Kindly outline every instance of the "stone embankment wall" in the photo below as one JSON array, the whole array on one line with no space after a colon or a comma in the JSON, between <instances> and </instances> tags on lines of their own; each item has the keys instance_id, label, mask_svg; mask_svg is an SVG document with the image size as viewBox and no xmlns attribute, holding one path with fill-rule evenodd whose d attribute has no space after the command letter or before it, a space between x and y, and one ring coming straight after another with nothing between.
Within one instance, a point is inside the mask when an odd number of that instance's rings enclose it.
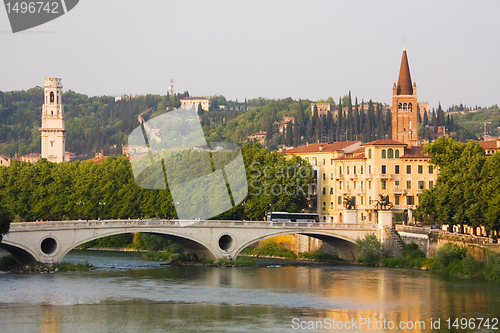
<instances>
[{"instance_id":1,"label":"stone embankment wall","mask_svg":"<svg viewBox=\"0 0 500 333\"><path fill-rule=\"evenodd\" d=\"M446 243L454 243L461 246L467 246L471 254L477 259L484 259L485 254L484 249L484 245L492 243L492 239L485 237L480 237L467 234L459 234L438 230L433 230L429 228L404 226L398 225L397 224L396 229L404 243L407 244L413 242L418 245L419 249L426 253L426 257L435 257L438 249Z\"/></svg>"}]
</instances>

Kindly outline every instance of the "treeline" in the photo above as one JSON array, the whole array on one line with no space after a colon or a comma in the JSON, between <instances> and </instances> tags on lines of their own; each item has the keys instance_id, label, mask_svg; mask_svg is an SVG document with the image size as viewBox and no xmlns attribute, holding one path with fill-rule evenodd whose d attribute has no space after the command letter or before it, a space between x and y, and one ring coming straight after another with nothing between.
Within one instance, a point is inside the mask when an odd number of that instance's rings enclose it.
<instances>
[{"instance_id":1,"label":"treeline","mask_svg":"<svg viewBox=\"0 0 500 333\"><path fill-rule=\"evenodd\" d=\"M477 227L484 227L488 234L493 230L500 231L500 154L496 153L491 156L485 156L485 150L475 141L471 141L466 144L458 142L451 138L440 138L434 143L425 147L423 152L431 155L430 163L440 168L436 184L432 189L423 191L420 197L420 202L417 209L417 217L420 221L461 226L462 232L464 225L472 226L476 236Z\"/></svg>"},{"instance_id":2,"label":"treeline","mask_svg":"<svg viewBox=\"0 0 500 333\"><path fill-rule=\"evenodd\" d=\"M84 159L93 156L94 152L104 150L105 154L121 155L121 148L130 132L139 125L137 116L152 106L155 110L152 115L153 116L163 113L168 109L180 107L180 99L189 96L188 92L164 96L157 95L135 96L122 96L122 100L115 102L115 98L110 96L90 97L70 90L63 93L62 99L65 112L66 134L66 150L74 153ZM20 156L34 152L40 152L40 135L41 111L43 103L43 88L38 86L25 91L0 92L0 153L12 156L16 153Z\"/></svg>"},{"instance_id":3,"label":"treeline","mask_svg":"<svg viewBox=\"0 0 500 333\"><path fill-rule=\"evenodd\" d=\"M106 219L148 218L152 217L165 218L177 218L171 194L168 189L164 190L150 190L141 188L135 183L130 162L123 157L108 157L100 165L93 162L50 163L43 158L34 164L15 161L8 167L0 167L0 206L4 206L17 220L28 221L42 220ZM243 203L216 217L218 219L262 219L266 210L289 211L297 212L307 207L307 186L310 180L310 168L305 161L297 157L287 161L281 154L272 153L258 145L245 144L242 148L243 157L246 169L249 187L249 193ZM305 172L299 173L286 172L300 169Z\"/></svg>"}]
</instances>

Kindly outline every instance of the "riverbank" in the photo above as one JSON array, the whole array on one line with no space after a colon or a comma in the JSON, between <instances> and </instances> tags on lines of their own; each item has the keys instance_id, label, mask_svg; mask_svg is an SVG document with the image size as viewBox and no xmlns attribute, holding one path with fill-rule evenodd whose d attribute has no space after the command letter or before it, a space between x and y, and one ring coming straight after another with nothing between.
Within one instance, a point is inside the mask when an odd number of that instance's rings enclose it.
<instances>
[{"instance_id":1,"label":"riverbank","mask_svg":"<svg viewBox=\"0 0 500 333\"><path fill-rule=\"evenodd\" d=\"M23 265L16 262L16 261L12 255L8 255L0 257L0 270L8 273L29 274L52 274L60 272L88 271L95 269L91 264L87 263L83 263L75 264L67 262L61 263L56 263L51 265L47 265L42 263L36 263Z\"/></svg>"}]
</instances>

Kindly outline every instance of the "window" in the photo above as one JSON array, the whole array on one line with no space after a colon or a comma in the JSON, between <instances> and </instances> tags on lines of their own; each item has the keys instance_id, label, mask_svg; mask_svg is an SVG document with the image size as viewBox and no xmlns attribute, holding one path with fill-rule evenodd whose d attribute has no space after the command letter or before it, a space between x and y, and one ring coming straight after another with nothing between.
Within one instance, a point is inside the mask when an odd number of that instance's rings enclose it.
<instances>
[{"instance_id":1,"label":"window","mask_svg":"<svg viewBox=\"0 0 500 333\"><path fill-rule=\"evenodd\" d=\"M353 189L356 189L357 182L355 180L353 183Z\"/></svg>"},{"instance_id":2,"label":"window","mask_svg":"<svg viewBox=\"0 0 500 333\"><path fill-rule=\"evenodd\" d=\"M323 158L323 165L326 165L326 160L327 159Z\"/></svg>"},{"instance_id":3,"label":"window","mask_svg":"<svg viewBox=\"0 0 500 333\"><path fill-rule=\"evenodd\" d=\"M322 179L325 180L326 180L326 173L322 173Z\"/></svg>"},{"instance_id":4,"label":"window","mask_svg":"<svg viewBox=\"0 0 500 333\"><path fill-rule=\"evenodd\" d=\"M406 189L411 189L411 180L407 180L406 183Z\"/></svg>"},{"instance_id":5,"label":"window","mask_svg":"<svg viewBox=\"0 0 500 333\"><path fill-rule=\"evenodd\" d=\"M322 195L326 195L326 187L323 187L322 190Z\"/></svg>"},{"instance_id":6,"label":"window","mask_svg":"<svg viewBox=\"0 0 500 333\"><path fill-rule=\"evenodd\" d=\"M387 152L387 158L391 159L394 158L394 152L392 148L389 148Z\"/></svg>"},{"instance_id":7,"label":"window","mask_svg":"<svg viewBox=\"0 0 500 333\"><path fill-rule=\"evenodd\" d=\"M395 158L399 158L400 156L399 150L397 148L395 151Z\"/></svg>"},{"instance_id":8,"label":"window","mask_svg":"<svg viewBox=\"0 0 500 333\"><path fill-rule=\"evenodd\" d=\"M408 106L408 111L412 111L412 103L409 103Z\"/></svg>"},{"instance_id":9,"label":"window","mask_svg":"<svg viewBox=\"0 0 500 333\"><path fill-rule=\"evenodd\" d=\"M369 221L372 221L372 213L369 213Z\"/></svg>"},{"instance_id":10,"label":"window","mask_svg":"<svg viewBox=\"0 0 500 333\"><path fill-rule=\"evenodd\" d=\"M395 165L395 174L400 174L400 166L399 165Z\"/></svg>"},{"instance_id":11,"label":"window","mask_svg":"<svg viewBox=\"0 0 500 333\"><path fill-rule=\"evenodd\" d=\"M364 188L364 183L362 180L360 184L361 190L365 189Z\"/></svg>"},{"instance_id":12,"label":"window","mask_svg":"<svg viewBox=\"0 0 500 333\"><path fill-rule=\"evenodd\" d=\"M371 159L372 157L372 153L371 149L368 149L368 158Z\"/></svg>"},{"instance_id":13,"label":"window","mask_svg":"<svg viewBox=\"0 0 500 333\"><path fill-rule=\"evenodd\" d=\"M309 162L309 157L306 157L305 159L308 164Z\"/></svg>"},{"instance_id":14,"label":"window","mask_svg":"<svg viewBox=\"0 0 500 333\"><path fill-rule=\"evenodd\" d=\"M424 181L418 181L418 188L419 190L423 190L424 188Z\"/></svg>"},{"instance_id":15,"label":"window","mask_svg":"<svg viewBox=\"0 0 500 333\"><path fill-rule=\"evenodd\" d=\"M407 199L407 205L414 205L414 196L408 196L406 197Z\"/></svg>"},{"instance_id":16,"label":"window","mask_svg":"<svg viewBox=\"0 0 500 333\"><path fill-rule=\"evenodd\" d=\"M332 166L334 164L334 160L332 157L330 161L331 163Z\"/></svg>"},{"instance_id":17,"label":"window","mask_svg":"<svg viewBox=\"0 0 500 333\"><path fill-rule=\"evenodd\" d=\"M386 190L387 188L387 182L386 180L382 180L381 183L381 188L382 190Z\"/></svg>"},{"instance_id":18,"label":"window","mask_svg":"<svg viewBox=\"0 0 500 333\"><path fill-rule=\"evenodd\" d=\"M395 184L396 188L399 188L400 182L399 180L395 180Z\"/></svg>"},{"instance_id":19,"label":"window","mask_svg":"<svg viewBox=\"0 0 500 333\"><path fill-rule=\"evenodd\" d=\"M339 189L342 190L342 181L339 181Z\"/></svg>"},{"instance_id":20,"label":"window","mask_svg":"<svg viewBox=\"0 0 500 333\"><path fill-rule=\"evenodd\" d=\"M340 196L338 196L338 205L341 205L342 203L342 197Z\"/></svg>"},{"instance_id":21,"label":"window","mask_svg":"<svg viewBox=\"0 0 500 333\"><path fill-rule=\"evenodd\" d=\"M349 166L346 166L346 174L349 174Z\"/></svg>"},{"instance_id":22,"label":"window","mask_svg":"<svg viewBox=\"0 0 500 333\"><path fill-rule=\"evenodd\" d=\"M418 174L423 174L423 165L418 165Z\"/></svg>"},{"instance_id":23,"label":"window","mask_svg":"<svg viewBox=\"0 0 500 333\"><path fill-rule=\"evenodd\" d=\"M313 159L313 165L316 166L317 166L317 159L315 156Z\"/></svg>"},{"instance_id":24,"label":"window","mask_svg":"<svg viewBox=\"0 0 500 333\"><path fill-rule=\"evenodd\" d=\"M369 174L373 173L371 171L371 165L369 165L368 168L368 174Z\"/></svg>"},{"instance_id":25,"label":"window","mask_svg":"<svg viewBox=\"0 0 500 333\"><path fill-rule=\"evenodd\" d=\"M384 159L386 158L386 151L384 148L382 151L382 156L381 154L383 160Z\"/></svg>"},{"instance_id":26,"label":"window","mask_svg":"<svg viewBox=\"0 0 500 333\"><path fill-rule=\"evenodd\" d=\"M342 175L342 166L339 166L339 175Z\"/></svg>"},{"instance_id":27,"label":"window","mask_svg":"<svg viewBox=\"0 0 500 333\"><path fill-rule=\"evenodd\" d=\"M363 165L361 165L360 168L360 172L362 175L364 170L363 169Z\"/></svg>"},{"instance_id":28,"label":"window","mask_svg":"<svg viewBox=\"0 0 500 333\"><path fill-rule=\"evenodd\" d=\"M353 166L353 174L356 174L356 166Z\"/></svg>"},{"instance_id":29,"label":"window","mask_svg":"<svg viewBox=\"0 0 500 333\"><path fill-rule=\"evenodd\" d=\"M333 187L330 187L330 192L328 193L333 194Z\"/></svg>"},{"instance_id":30,"label":"window","mask_svg":"<svg viewBox=\"0 0 500 333\"><path fill-rule=\"evenodd\" d=\"M333 209L333 202L330 202L330 209Z\"/></svg>"},{"instance_id":31,"label":"window","mask_svg":"<svg viewBox=\"0 0 500 333\"><path fill-rule=\"evenodd\" d=\"M386 165L382 165L381 168L381 174L384 175L387 173L387 169Z\"/></svg>"},{"instance_id":32,"label":"window","mask_svg":"<svg viewBox=\"0 0 500 333\"><path fill-rule=\"evenodd\" d=\"M53 103L54 101L54 92L50 92L50 102Z\"/></svg>"},{"instance_id":33,"label":"window","mask_svg":"<svg viewBox=\"0 0 500 333\"><path fill-rule=\"evenodd\" d=\"M394 204L398 206L399 204L400 206L400 197L399 195L395 195L394 200Z\"/></svg>"},{"instance_id":34,"label":"window","mask_svg":"<svg viewBox=\"0 0 500 333\"><path fill-rule=\"evenodd\" d=\"M52 147L54 146L54 141L50 141L51 148Z\"/></svg>"},{"instance_id":35,"label":"window","mask_svg":"<svg viewBox=\"0 0 500 333\"><path fill-rule=\"evenodd\" d=\"M350 189L350 182L348 181L346 181L346 188L349 189Z\"/></svg>"},{"instance_id":36,"label":"window","mask_svg":"<svg viewBox=\"0 0 500 333\"><path fill-rule=\"evenodd\" d=\"M407 109L407 103L404 103L403 106L403 111L406 111Z\"/></svg>"},{"instance_id":37,"label":"window","mask_svg":"<svg viewBox=\"0 0 500 333\"><path fill-rule=\"evenodd\" d=\"M322 209L325 210L326 208L326 202L322 202Z\"/></svg>"},{"instance_id":38,"label":"window","mask_svg":"<svg viewBox=\"0 0 500 333\"><path fill-rule=\"evenodd\" d=\"M368 186L369 184L368 189L372 190L371 189L372 185L371 187L372 183L370 180L368 183Z\"/></svg>"},{"instance_id":39,"label":"window","mask_svg":"<svg viewBox=\"0 0 500 333\"><path fill-rule=\"evenodd\" d=\"M433 174L433 167L434 166L430 165L429 164L428 169L429 174Z\"/></svg>"},{"instance_id":40,"label":"window","mask_svg":"<svg viewBox=\"0 0 500 333\"><path fill-rule=\"evenodd\" d=\"M364 198L362 195L360 198L360 204L363 205L364 203Z\"/></svg>"},{"instance_id":41,"label":"window","mask_svg":"<svg viewBox=\"0 0 500 333\"><path fill-rule=\"evenodd\" d=\"M333 172L331 173L330 174L330 179L333 180L334 176Z\"/></svg>"},{"instance_id":42,"label":"window","mask_svg":"<svg viewBox=\"0 0 500 333\"><path fill-rule=\"evenodd\" d=\"M432 189L433 187L433 181L429 181L429 187L427 188Z\"/></svg>"},{"instance_id":43,"label":"window","mask_svg":"<svg viewBox=\"0 0 500 333\"><path fill-rule=\"evenodd\" d=\"M411 165L407 165L406 168L406 174L411 174Z\"/></svg>"}]
</instances>

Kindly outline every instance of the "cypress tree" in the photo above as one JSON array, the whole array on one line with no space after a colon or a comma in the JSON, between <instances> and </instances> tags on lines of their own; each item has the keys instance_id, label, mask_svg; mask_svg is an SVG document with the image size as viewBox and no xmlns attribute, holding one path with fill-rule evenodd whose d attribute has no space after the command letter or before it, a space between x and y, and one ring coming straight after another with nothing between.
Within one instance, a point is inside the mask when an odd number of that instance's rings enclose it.
<instances>
[{"instance_id":1,"label":"cypress tree","mask_svg":"<svg viewBox=\"0 0 500 333\"><path fill-rule=\"evenodd\" d=\"M434 129L434 133L437 133L438 129L438 120L436 114L436 113L433 108L432 117L432 123L434 128L432 129Z\"/></svg>"},{"instance_id":2,"label":"cypress tree","mask_svg":"<svg viewBox=\"0 0 500 333\"><path fill-rule=\"evenodd\" d=\"M337 128L336 141L339 142L341 141L342 120L342 100L340 96L339 98L339 103L337 113L337 125L336 123Z\"/></svg>"},{"instance_id":3,"label":"cypress tree","mask_svg":"<svg viewBox=\"0 0 500 333\"><path fill-rule=\"evenodd\" d=\"M354 132L353 135L353 139L355 139L357 138L357 134L359 134L360 127L359 126L359 107L357 97L355 99L355 107L353 117L354 129L353 127Z\"/></svg>"},{"instance_id":4,"label":"cypress tree","mask_svg":"<svg viewBox=\"0 0 500 333\"><path fill-rule=\"evenodd\" d=\"M443 126L444 124L444 112L442 108L440 102L439 104L437 113L438 123L439 126Z\"/></svg>"},{"instance_id":5,"label":"cypress tree","mask_svg":"<svg viewBox=\"0 0 500 333\"><path fill-rule=\"evenodd\" d=\"M428 125L428 116L426 108L424 111L423 125L424 127Z\"/></svg>"},{"instance_id":6,"label":"cypress tree","mask_svg":"<svg viewBox=\"0 0 500 333\"><path fill-rule=\"evenodd\" d=\"M300 145L300 127L298 123L296 121L295 124L293 126L293 146L296 147Z\"/></svg>"},{"instance_id":7,"label":"cypress tree","mask_svg":"<svg viewBox=\"0 0 500 333\"><path fill-rule=\"evenodd\" d=\"M285 141L285 145L289 146L293 146L293 130L292 123L293 122L289 121L286 126Z\"/></svg>"}]
</instances>

